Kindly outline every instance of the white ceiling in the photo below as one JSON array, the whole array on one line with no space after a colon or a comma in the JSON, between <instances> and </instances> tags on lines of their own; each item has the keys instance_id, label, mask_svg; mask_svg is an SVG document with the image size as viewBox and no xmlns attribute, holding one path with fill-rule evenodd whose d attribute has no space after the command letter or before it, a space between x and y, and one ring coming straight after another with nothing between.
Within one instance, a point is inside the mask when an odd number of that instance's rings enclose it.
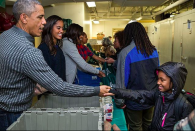
<instances>
[{"instance_id":1,"label":"white ceiling","mask_svg":"<svg viewBox=\"0 0 195 131\"><path fill-rule=\"evenodd\" d=\"M88 2L95 1L96 3L96 7L90 8L88 8L88 10L92 19L135 19L141 16L144 18L142 19L152 19L151 15L152 15L162 10L171 4L172 4L179 1L187 1L189 0L40 0L43 6L51 6L51 4L58 4L72 2ZM12 2L8 0L6 0L6 5L13 5L14 2ZM188 1L192 1L193 0L191 0Z\"/></svg>"}]
</instances>

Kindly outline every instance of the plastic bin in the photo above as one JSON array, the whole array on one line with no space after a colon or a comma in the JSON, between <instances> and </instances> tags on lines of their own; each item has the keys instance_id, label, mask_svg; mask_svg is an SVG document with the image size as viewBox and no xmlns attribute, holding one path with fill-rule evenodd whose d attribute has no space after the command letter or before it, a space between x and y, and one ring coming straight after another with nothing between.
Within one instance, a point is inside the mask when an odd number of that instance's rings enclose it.
<instances>
[{"instance_id":1,"label":"plastic bin","mask_svg":"<svg viewBox=\"0 0 195 131\"><path fill-rule=\"evenodd\" d=\"M45 94L47 95L43 95L41 98L32 108L63 108L67 109L65 108L76 107L100 107L100 98L99 96L87 97L64 97L58 96L54 94Z\"/></svg>"},{"instance_id":2,"label":"plastic bin","mask_svg":"<svg viewBox=\"0 0 195 131\"><path fill-rule=\"evenodd\" d=\"M80 85L93 86L100 86L100 81L101 83L100 78L101 77L96 76L98 75L83 72L79 70L77 70L77 77L75 83L76 84Z\"/></svg>"},{"instance_id":3,"label":"plastic bin","mask_svg":"<svg viewBox=\"0 0 195 131\"><path fill-rule=\"evenodd\" d=\"M18 119L18 120L11 125L7 130L7 131L12 130L102 130L103 122L102 115L103 117L103 112L101 108L72 108L68 109L48 109L46 110L42 109L38 109L31 111L27 111L22 114Z\"/></svg>"}]
</instances>

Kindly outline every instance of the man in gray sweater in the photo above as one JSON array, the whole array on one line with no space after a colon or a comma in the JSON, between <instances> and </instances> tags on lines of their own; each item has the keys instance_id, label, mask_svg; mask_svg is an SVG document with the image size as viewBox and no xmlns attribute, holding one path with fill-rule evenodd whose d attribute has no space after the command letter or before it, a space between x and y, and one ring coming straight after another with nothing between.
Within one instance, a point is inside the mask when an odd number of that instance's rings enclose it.
<instances>
[{"instance_id":1,"label":"man in gray sweater","mask_svg":"<svg viewBox=\"0 0 195 131\"><path fill-rule=\"evenodd\" d=\"M93 87L74 85L63 81L60 77L57 76L47 64L44 59L40 50L34 47L34 37L40 36L46 23L44 16L44 10L41 4L36 0L17 0L13 7L13 14L17 21L17 25L4 32L0 36L0 46L1 44L0 53L0 130L4 130L15 121L20 116L22 112L30 108L36 83L38 83L45 88L50 91L58 95L63 96L93 96L97 95L102 96L110 90L110 87L107 86Z\"/></svg>"}]
</instances>

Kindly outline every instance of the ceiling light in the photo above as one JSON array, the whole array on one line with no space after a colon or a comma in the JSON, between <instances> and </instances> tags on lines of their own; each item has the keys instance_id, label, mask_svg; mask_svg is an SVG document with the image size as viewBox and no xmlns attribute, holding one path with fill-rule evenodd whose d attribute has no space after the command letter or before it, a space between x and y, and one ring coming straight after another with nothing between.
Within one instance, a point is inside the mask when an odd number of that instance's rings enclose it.
<instances>
[{"instance_id":1,"label":"ceiling light","mask_svg":"<svg viewBox=\"0 0 195 131\"><path fill-rule=\"evenodd\" d=\"M56 4L51 4L52 7L56 6L54 5Z\"/></svg>"},{"instance_id":2,"label":"ceiling light","mask_svg":"<svg viewBox=\"0 0 195 131\"><path fill-rule=\"evenodd\" d=\"M130 20L128 23L138 22L136 20Z\"/></svg>"},{"instance_id":3,"label":"ceiling light","mask_svg":"<svg viewBox=\"0 0 195 131\"><path fill-rule=\"evenodd\" d=\"M97 20L93 20L94 24L99 24L99 21Z\"/></svg>"},{"instance_id":4,"label":"ceiling light","mask_svg":"<svg viewBox=\"0 0 195 131\"><path fill-rule=\"evenodd\" d=\"M135 19L138 21L142 19L142 17L141 17Z\"/></svg>"},{"instance_id":5,"label":"ceiling light","mask_svg":"<svg viewBox=\"0 0 195 131\"><path fill-rule=\"evenodd\" d=\"M96 6L95 2L86 2L89 8L90 7L96 7Z\"/></svg>"}]
</instances>

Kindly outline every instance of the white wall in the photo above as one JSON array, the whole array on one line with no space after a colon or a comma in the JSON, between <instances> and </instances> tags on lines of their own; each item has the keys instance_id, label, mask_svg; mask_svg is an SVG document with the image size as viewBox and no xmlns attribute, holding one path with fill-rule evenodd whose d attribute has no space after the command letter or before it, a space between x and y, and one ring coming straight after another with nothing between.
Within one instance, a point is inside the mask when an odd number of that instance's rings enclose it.
<instances>
[{"instance_id":1,"label":"white wall","mask_svg":"<svg viewBox=\"0 0 195 131\"><path fill-rule=\"evenodd\" d=\"M82 2L79 2L75 3L70 3L60 4L56 4L56 6L52 7L46 7L44 8L45 12L45 18L46 18L52 15L57 15L63 18L67 19L71 19L72 21L72 23L76 23L82 26L83 26L84 16L84 3Z\"/></svg>"},{"instance_id":2,"label":"white wall","mask_svg":"<svg viewBox=\"0 0 195 131\"><path fill-rule=\"evenodd\" d=\"M69 3L57 4L56 3L54 7L46 7L44 8L45 14L45 18L47 18L52 15L57 15L63 18L67 19L71 19L73 23L76 23L82 26L84 25L83 22L85 19L89 19L84 17L88 15L85 11L84 13L84 2L77 2L75 3ZM13 14L12 11L12 7L8 7L10 6L6 7L6 12L9 14ZM89 30L88 28L87 30Z\"/></svg>"},{"instance_id":3,"label":"white wall","mask_svg":"<svg viewBox=\"0 0 195 131\"><path fill-rule=\"evenodd\" d=\"M88 10L88 8L86 4L84 4L84 20L83 25L84 31L87 35L89 39L91 37L91 33L92 29L91 30L92 26L92 22L90 20L90 14Z\"/></svg>"},{"instance_id":4,"label":"white wall","mask_svg":"<svg viewBox=\"0 0 195 131\"><path fill-rule=\"evenodd\" d=\"M91 38L93 37L97 37L97 33L102 32L106 35L104 36L112 36L112 29L115 28L125 28L128 23L128 21L100 21L100 23L98 24L94 24L93 22L92 27L92 34ZM147 27L153 23L143 23L141 24L145 27Z\"/></svg>"},{"instance_id":5,"label":"white wall","mask_svg":"<svg viewBox=\"0 0 195 131\"><path fill-rule=\"evenodd\" d=\"M101 21L99 22L101 23L97 24L92 23L92 37L97 37L97 35L99 32L103 32L105 35L106 36L112 36L112 29L115 28L125 28L125 27L128 22L129 21Z\"/></svg>"}]
</instances>

